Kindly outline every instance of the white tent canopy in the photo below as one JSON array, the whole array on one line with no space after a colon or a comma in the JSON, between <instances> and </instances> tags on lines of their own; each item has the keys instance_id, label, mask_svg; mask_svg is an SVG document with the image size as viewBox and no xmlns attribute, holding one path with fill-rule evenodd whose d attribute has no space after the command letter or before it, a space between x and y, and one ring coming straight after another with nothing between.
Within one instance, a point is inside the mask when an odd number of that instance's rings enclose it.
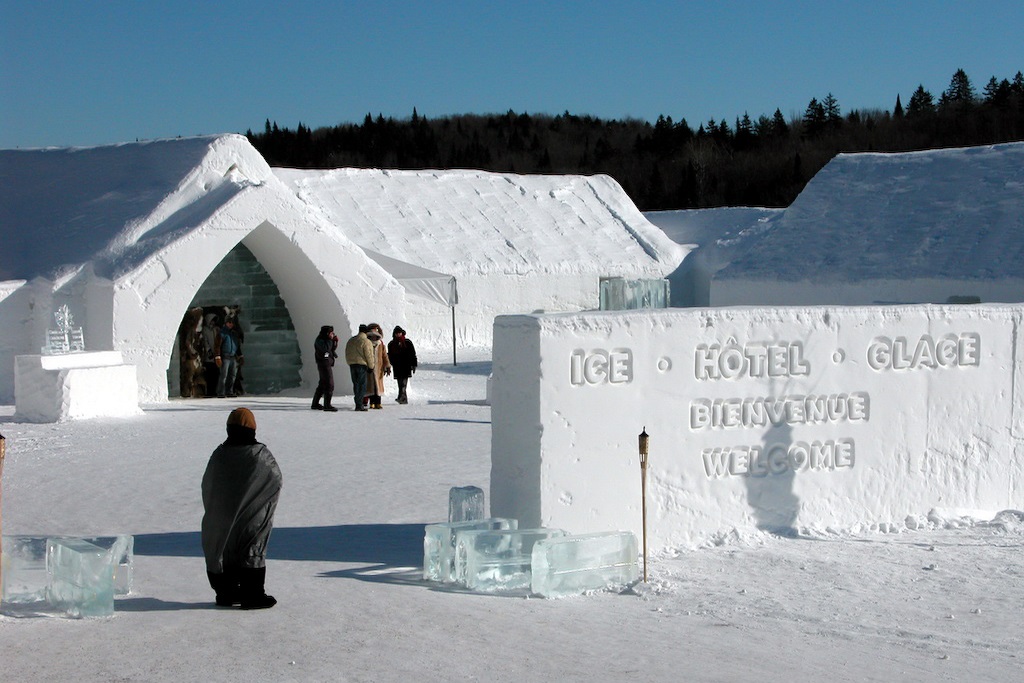
<instances>
[{"instance_id":1,"label":"white tent canopy","mask_svg":"<svg viewBox=\"0 0 1024 683\"><path fill-rule=\"evenodd\" d=\"M365 254L382 267L402 285L408 293L449 306L455 306L458 302L458 298L456 278L452 275L441 273L417 266L379 253L361 246Z\"/></svg>"},{"instance_id":2,"label":"white tent canopy","mask_svg":"<svg viewBox=\"0 0 1024 683\"><path fill-rule=\"evenodd\" d=\"M455 315L455 306L458 302L458 296L456 278L452 275L437 272L390 257L360 246L367 256L383 268L400 283L407 293L440 303L451 308L453 364L457 364L456 349L457 345Z\"/></svg>"}]
</instances>

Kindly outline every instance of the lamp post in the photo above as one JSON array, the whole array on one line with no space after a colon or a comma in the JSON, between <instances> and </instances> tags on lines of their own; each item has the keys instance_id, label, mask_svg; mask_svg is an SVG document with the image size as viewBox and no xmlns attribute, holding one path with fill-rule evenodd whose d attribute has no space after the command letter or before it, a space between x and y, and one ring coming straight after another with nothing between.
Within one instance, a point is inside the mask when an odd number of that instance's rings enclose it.
<instances>
[{"instance_id":1,"label":"lamp post","mask_svg":"<svg viewBox=\"0 0 1024 683\"><path fill-rule=\"evenodd\" d=\"M2 503L2 474L5 455L6 442L2 434L0 434L0 503ZM2 586L2 512L2 505L0 505L0 586ZM2 599L2 594L0 594L0 599Z\"/></svg>"},{"instance_id":2,"label":"lamp post","mask_svg":"<svg viewBox=\"0 0 1024 683\"><path fill-rule=\"evenodd\" d=\"M638 439L642 490L642 524L643 546L643 580L646 584L648 578L647 529L646 500L646 479L648 462L649 440L649 436L646 432L645 426Z\"/></svg>"}]
</instances>

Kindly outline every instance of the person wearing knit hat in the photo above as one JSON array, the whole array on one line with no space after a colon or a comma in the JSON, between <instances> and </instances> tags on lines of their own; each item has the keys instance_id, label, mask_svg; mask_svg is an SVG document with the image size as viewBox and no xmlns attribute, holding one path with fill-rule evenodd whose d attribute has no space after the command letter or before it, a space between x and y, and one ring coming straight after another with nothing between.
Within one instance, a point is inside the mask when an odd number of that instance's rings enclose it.
<instances>
[{"instance_id":1,"label":"person wearing knit hat","mask_svg":"<svg viewBox=\"0 0 1024 683\"><path fill-rule=\"evenodd\" d=\"M414 345L412 341L406 338L406 331L399 326L395 326L392 339L388 344L387 351L398 387L398 396L396 400L399 404L408 404L407 389L409 380L416 370L418 362Z\"/></svg>"},{"instance_id":2,"label":"person wearing knit hat","mask_svg":"<svg viewBox=\"0 0 1024 683\"><path fill-rule=\"evenodd\" d=\"M224 607L238 605L243 609L259 609L273 607L277 600L265 592L266 552L282 484L282 477L278 464L268 448L256 440L256 418L249 408L237 407L227 417L227 439L213 451L203 476L201 487L204 511L201 527L201 540L210 584L216 595L216 605Z\"/></svg>"}]
</instances>

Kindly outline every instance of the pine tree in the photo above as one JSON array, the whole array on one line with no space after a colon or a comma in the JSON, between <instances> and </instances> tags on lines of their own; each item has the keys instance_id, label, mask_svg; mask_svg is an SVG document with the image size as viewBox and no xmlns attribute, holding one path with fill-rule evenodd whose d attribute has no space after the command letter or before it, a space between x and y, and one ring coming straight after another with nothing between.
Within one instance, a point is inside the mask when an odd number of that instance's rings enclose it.
<instances>
[{"instance_id":1,"label":"pine tree","mask_svg":"<svg viewBox=\"0 0 1024 683\"><path fill-rule=\"evenodd\" d=\"M901 103L900 95L898 93L893 113L893 117L897 119L902 119L904 115L903 107Z\"/></svg>"},{"instance_id":2,"label":"pine tree","mask_svg":"<svg viewBox=\"0 0 1024 683\"><path fill-rule=\"evenodd\" d=\"M808 138L813 138L818 136L824 128L826 120L826 115L825 108L816 98L812 98L809 103L806 109L803 117L804 131L804 136Z\"/></svg>"},{"instance_id":3,"label":"pine tree","mask_svg":"<svg viewBox=\"0 0 1024 683\"><path fill-rule=\"evenodd\" d=\"M917 89L912 95L908 104L906 113L908 117L912 117L934 113L935 107L932 94L923 87L923 85L919 85Z\"/></svg>"},{"instance_id":4,"label":"pine tree","mask_svg":"<svg viewBox=\"0 0 1024 683\"><path fill-rule=\"evenodd\" d=\"M941 95L939 103L940 107L953 107L961 109L969 107L974 104L977 98L974 88L966 72L962 69L958 69L954 74L946 91Z\"/></svg>"},{"instance_id":5,"label":"pine tree","mask_svg":"<svg viewBox=\"0 0 1024 683\"><path fill-rule=\"evenodd\" d=\"M830 91L822 102L822 106L824 110L825 118L825 122L829 128L834 128L839 126L842 121L841 110L837 100Z\"/></svg>"},{"instance_id":6,"label":"pine tree","mask_svg":"<svg viewBox=\"0 0 1024 683\"><path fill-rule=\"evenodd\" d=\"M774 136L781 137L788 135L789 131L789 127L785 120L785 119L780 110L777 107L772 119L772 133Z\"/></svg>"}]
</instances>

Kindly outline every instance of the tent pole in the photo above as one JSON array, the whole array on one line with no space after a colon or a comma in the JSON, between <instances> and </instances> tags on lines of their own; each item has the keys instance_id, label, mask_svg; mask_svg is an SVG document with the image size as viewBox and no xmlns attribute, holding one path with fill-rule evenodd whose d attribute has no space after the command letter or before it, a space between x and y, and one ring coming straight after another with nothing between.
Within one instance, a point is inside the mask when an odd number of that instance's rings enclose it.
<instances>
[{"instance_id":1,"label":"tent pole","mask_svg":"<svg viewBox=\"0 0 1024 683\"><path fill-rule=\"evenodd\" d=\"M455 311L455 307L451 305L452 321L452 329L453 351L453 365L457 365L456 346L456 330Z\"/></svg>"}]
</instances>

